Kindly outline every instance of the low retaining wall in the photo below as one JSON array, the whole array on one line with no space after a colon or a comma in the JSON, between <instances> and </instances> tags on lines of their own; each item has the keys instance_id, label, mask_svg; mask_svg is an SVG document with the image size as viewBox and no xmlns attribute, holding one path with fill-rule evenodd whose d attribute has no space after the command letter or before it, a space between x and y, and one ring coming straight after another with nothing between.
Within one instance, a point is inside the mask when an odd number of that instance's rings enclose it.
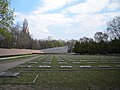
<instances>
[{"instance_id":1,"label":"low retaining wall","mask_svg":"<svg viewBox=\"0 0 120 90\"><path fill-rule=\"evenodd\" d=\"M42 49L40 50L43 51L44 53L57 54L64 54L68 53L68 46L64 46L62 47L56 47L52 48Z\"/></svg>"},{"instance_id":2,"label":"low retaining wall","mask_svg":"<svg viewBox=\"0 0 120 90\"><path fill-rule=\"evenodd\" d=\"M4 56L15 55L28 54L37 53L41 53L43 52L39 50L35 50L25 49L6 49L0 48L0 56Z\"/></svg>"}]
</instances>

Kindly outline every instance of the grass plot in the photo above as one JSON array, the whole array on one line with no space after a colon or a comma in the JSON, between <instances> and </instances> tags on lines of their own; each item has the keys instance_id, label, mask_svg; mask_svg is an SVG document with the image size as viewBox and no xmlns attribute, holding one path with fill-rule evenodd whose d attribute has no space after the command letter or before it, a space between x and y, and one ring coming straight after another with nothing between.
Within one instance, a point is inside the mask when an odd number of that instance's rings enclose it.
<instances>
[{"instance_id":1,"label":"grass plot","mask_svg":"<svg viewBox=\"0 0 120 90\"><path fill-rule=\"evenodd\" d=\"M15 87L17 88L21 85L26 85L23 87L27 87L29 85L33 88L29 88L29 90L120 90L120 62L120 57L118 56L112 56L86 55L44 55L40 57L31 61L32 62L27 62L14 68L8 71L21 72L22 76L18 77L8 77L6 78L0 77L0 86L5 85L5 86L9 85L10 83L11 87L14 85L19 85ZM52 62L50 63L42 63L44 62ZM27 67L27 66L31 66L32 67ZM8 87L4 88L6 89ZM63 63L66 62L68 63ZM60 67L62 66L63 68Z\"/></svg>"}]
</instances>

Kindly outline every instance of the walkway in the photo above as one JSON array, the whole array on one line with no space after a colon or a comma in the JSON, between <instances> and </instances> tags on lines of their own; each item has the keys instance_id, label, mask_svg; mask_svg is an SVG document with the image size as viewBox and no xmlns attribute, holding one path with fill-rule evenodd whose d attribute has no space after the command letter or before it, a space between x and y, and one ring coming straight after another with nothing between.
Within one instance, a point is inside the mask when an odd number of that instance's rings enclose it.
<instances>
[{"instance_id":1,"label":"walkway","mask_svg":"<svg viewBox=\"0 0 120 90\"><path fill-rule=\"evenodd\" d=\"M0 72L2 72L15 67L19 65L32 60L39 57L40 56L35 56L33 57L32 57L24 59L20 59L17 61L12 62L14 61L11 62L1 63L0 64Z\"/></svg>"}]
</instances>

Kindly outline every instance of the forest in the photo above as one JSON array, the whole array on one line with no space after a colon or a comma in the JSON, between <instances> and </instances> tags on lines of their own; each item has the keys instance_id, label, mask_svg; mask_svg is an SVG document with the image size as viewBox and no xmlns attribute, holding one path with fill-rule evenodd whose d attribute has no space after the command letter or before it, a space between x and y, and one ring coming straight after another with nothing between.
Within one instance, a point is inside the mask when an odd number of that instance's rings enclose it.
<instances>
[{"instance_id":1,"label":"forest","mask_svg":"<svg viewBox=\"0 0 120 90\"><path fill-rule=\"evenodd\" d=\"M64 46L68 46L69 48L68 52L71 53L86 54L120 54L120 16L117 16L112 19L112 20L107 22L106 24L107 28L106 28L105 32L99 32L99 31L95 33L93 38L88 38L89 36L80 37L80 39L76 40L66 40L68 41L62 40L55 40L47 39L49 40L39 39L34 39L30 33L29 30L29 24L27 20L28 19L24 19L21 25L19 22L17 24L13 23L14 19L14 10L11 9L9 4L11 3L7 0L0 0L0 48L9 48L26 49L34 49L38 50L48 48Z\"/></svg>"}]
</instances>

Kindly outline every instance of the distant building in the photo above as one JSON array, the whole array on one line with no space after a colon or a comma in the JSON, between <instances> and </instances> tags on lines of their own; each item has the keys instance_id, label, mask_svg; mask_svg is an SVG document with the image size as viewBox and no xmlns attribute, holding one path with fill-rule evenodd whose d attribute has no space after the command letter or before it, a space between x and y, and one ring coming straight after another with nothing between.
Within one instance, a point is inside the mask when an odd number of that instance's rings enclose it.
<instances>
[{"instance_id":1,"label":"distant building","mask_svg":"<svg viewBox=\"0 0 120 90\"><path fill-rule=\"evenodd\" d=\"M65 47L58 47L45 49L41 49L42 52L45 53L68 53L68 46L63 46Z\"/></svg>"}]
</instances>

